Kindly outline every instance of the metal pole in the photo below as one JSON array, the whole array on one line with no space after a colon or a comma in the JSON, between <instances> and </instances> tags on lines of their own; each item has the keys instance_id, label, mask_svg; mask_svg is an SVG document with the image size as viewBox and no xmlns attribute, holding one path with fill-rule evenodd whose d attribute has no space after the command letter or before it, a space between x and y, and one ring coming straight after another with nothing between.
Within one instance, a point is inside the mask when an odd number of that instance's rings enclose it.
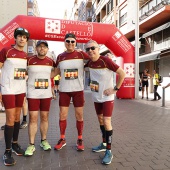
<instances>
[{"instance_id":1,"label":"metal pole","mask_svg":"<svg viewBox=\"0 0 170 170\"><path fill-rule=\"evenodd\" d=\"M165 88L162 88L162 107L166 106L165 105Z\"/></svg>"},{"instance_id":2,"label":"metal pole","mask_svg":"<svg viewBox=\"0 0 170 170\"><path fill-rule=\"evenodd\" d=\"M136 6L136 13L135 11L136 16L135 29L135 98L138 99L139 95L139 57L138 59L139 55L139 1L137 0L135 0Z\"/></svg>"}]
</instances>

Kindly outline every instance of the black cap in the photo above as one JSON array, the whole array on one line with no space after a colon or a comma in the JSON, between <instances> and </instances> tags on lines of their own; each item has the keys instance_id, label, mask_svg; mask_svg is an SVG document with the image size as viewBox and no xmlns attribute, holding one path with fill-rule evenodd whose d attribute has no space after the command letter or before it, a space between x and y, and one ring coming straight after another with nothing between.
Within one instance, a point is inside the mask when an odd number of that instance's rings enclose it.
<instances>
[{"instance_id":1,"label":"black cap","mask_svg":"<svg viewBox=\"0 0 170 170\"><path fill-rule=\"evenodd\" d=\"M42 43L46 44L44 45L48 47L48 45L47 41L43 40L39 40L36 45L37 48L41 43Z\"/></svg>"},{"instance_id":2,"label":"black cap","mask_svg":"<svg viewBox=\"0 0 170 170\"><path fill-rule=\"evenodd\" d=\"M14 32L14 35L15 39L16 39L18 35L25 35L27 37L27 41L29 39L30 35L30 34L27 29L20 27L18 28L16 28Z\"/></svg>"},{"instance_id":3,"label":"black cap","mask_svg":"<svg viewBox=\"0 0 170 170\"><path fill-rule=\"evenodd\" d=\"M73 33L69 33L65 35L65 39L70 38L74 38L76 41L76 37Z\"/></svg>"}]
</instances>

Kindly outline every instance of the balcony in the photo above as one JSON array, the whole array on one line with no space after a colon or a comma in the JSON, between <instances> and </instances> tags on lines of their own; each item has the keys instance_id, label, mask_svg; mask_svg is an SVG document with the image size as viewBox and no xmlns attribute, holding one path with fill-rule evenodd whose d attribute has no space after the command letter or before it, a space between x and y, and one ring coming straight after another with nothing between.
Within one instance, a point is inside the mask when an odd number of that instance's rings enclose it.
<instances>
[{"instance_id":1,"label":"balcony","mask_svg":"<svg viewBox=\"0 0 170 170\"><path fill-rule=\"evenodd\" d=\"M170 0L165 0L158 3L158 1L154 0L150 1L147 1L140 9L140 15L139 19L140 33L142 34L147 32L169 21L170 11ZM134 37L135 31L134 29L125 34L125 35L128 39Z\"/></svg>"},{"instance_id":2,"label":"balcony","mask_svg":"<svg viewBox=\"0 0 170 170\"><path fill-rule=\"evenodd\" d=\"M89 13L86 17L86 21L92 22L92 15L89 15Z\"/></svg>"},{"instance_id":3,"label":"balcony","mask_svg":"<svg viewBox=\"0 0 170 170\"><path fill-rule=\"evenodd\" d=\"M140 21L144 20L146 18L159 10L165 6L169 4L168 1L163 1L158 3L157 1L153 0L146 3L146 4L141 7L139 14L140 15L139 20Z\"/></svg>"},{"instance_id":4,"label":"balcony","mask_svg":"<svg viewBox=\"0 0 170 170\"><path fill-rule=\"evenodd\" d=\"M92 4L92 0L86 0L86 6L87 8L91 8Z\"/></svg>"},{"instance_id":5,"label":"balcony","mask_svg":"<svg viewBox=\"0 0 170 170\"><path fill-rule=\"evenodd\" d=\"M28 0L28 8L33 8L34 6L34 0Z\"/></svg>"}]
</instances>

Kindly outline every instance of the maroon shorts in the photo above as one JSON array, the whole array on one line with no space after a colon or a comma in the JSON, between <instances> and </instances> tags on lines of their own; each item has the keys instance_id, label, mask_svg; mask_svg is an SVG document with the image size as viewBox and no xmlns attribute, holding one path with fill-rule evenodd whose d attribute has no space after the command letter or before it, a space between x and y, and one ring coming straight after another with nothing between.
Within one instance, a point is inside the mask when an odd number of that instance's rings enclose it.
<instances>
[{"instance_id":1,"label":"maroon shorts","mask_svg":"<svg viewBox=\"0 0 170 170\"><path fill-rule=\"evenodd\" d=\"M69 107L70 103L70 99L72 98L73 103L74 107L83 107L84 105L84 92L82 91L78 91L74 92L59 92L59 106L62 106Z\"/></svg>"},{"instance_id":2,"label":"maroon shorts","mask_svg":"<svg viewBox=\"0 0 170 170\"><path fill-rule=\"evenodd\" d=\"M28 110L31 111L40 111L38 110L43 111L49 111L50 108L51 98L37 99L27 98L28 102Z\"/></svg>"},{"instance_id":3,"label":"maroon shorts","mask_svg":"<svg viewBox=\"0 0 170 170\"><path fill-rule=\"evenodd\" d=\"M2 95L2 101L4 105L5 109L10 109L18 107L22 107L23 105L25 94L26 93L21 93L23 94L15 94L17 95L12 94L6 95Z\"/></svg>"},{"instance_id":4,"label":"maroon shorts","mask_svg":"<svg viewBox=\"0 0 170 170\"><path fill-rule=\"evenodd\" d=\"M114 106L114 101L105 101L107 102L99 103L94 102L94 104L97 115L102 114L103 114L104 117L111 117L112 115L113 110Z\"/></svg>"}]
</instances>

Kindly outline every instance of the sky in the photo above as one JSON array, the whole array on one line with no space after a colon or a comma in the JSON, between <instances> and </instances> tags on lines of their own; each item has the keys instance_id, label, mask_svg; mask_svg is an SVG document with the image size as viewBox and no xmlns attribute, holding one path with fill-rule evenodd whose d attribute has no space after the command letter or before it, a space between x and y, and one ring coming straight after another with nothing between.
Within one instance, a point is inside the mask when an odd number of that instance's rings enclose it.
<instances>
[{"instance_id":1,"label":"sky","mask_svg":"<svg viewBox=\"0 0 170 170\"><path fill-rule=\"evenodd\" d=\"M67 9L67 10L71 11L72 8L74 4L74 0L37 0L39 10L40 14L40 17L50 18L59 19L63 19L65 10ZM64 43L62 42L48 41L50 51L54 51L56 55L61 54L59 53L63 52L64 47Z\"/></svg>"}]
</instances>

